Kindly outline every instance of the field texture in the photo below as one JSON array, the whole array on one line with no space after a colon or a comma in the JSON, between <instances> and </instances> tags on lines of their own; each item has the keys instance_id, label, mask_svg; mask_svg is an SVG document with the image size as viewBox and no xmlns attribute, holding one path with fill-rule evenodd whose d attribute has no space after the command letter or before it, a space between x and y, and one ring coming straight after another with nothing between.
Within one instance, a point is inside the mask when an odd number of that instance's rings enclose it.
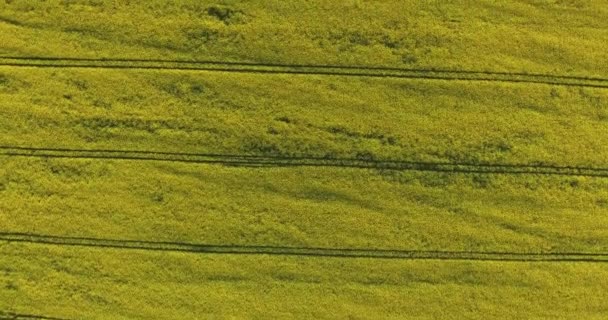
<instances>
[{"instance_id":1,"label":"field texture","mask_svg":"<svg viewBox=\"0 0 608 320\"><path fill-rule=\"evenodd\" d=\"M608 6L602 1L368 1L358 0L324 1L205 1L8 0L0 2L0 319L506 319L604 319L608 317L608 69Z\"/></svg>"}]
</instances>

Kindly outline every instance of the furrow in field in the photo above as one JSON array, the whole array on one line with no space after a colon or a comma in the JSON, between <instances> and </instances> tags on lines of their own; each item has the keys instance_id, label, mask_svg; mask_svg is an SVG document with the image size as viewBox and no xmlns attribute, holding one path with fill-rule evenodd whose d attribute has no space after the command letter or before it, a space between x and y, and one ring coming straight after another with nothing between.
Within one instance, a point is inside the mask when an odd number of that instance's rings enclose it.
<instances>
[{"instance_id":1,"label":"furrow in field","mask_svg":"<svg viewBox=\"0 0 608 320\"><path fill-rule=\"evenodd\" d=\"M608 78L575 76L535 73L510 72L463 70L431 69L417 69L376 66L360 66L317 64L295 64L273 63L238 62L228 61L207 61L185 60L136 59L112 58L113 59L99 58L82 58L42 57L0 56L0 59L23 61L29 61L33 60L54 62L59 61L82 62L109 62L132 63L145 63L164 64L169 63L178 64L201 65L227 65L236 66L283 67L287 68L291 67L306 68L331 69L356 70L391 71L405 72L409 71L414 72L436 72L458 74L480 74L491 75L514 76L530 76L550 79L583 80L608 82Z\"/></svg>"},{"instance_id":2,"label":"furrow in field","mask_svg":"<svg viewBox=\"0 0 608 320\"><path fill-rule=\"evenodd\" d=\"M0 311L0 320L19 320L28 319L49 320L67 320L66 318L62 318L52 317L41 315L25 314L10 312L6 312Z\"/></svg>"},{"instance_id":3,"label":"furrow in field","mask_svg":"<svg viewBox=\"0 0 608 320\"><path fill-rule=\"evenodd\" d=\"M236 62L203 61L157 60L129 59L96 59L74 58L44 58L0 57L0 66L21 67L56 68L91 68L124 69L175 70L227 72L258 74L282 74L367 77L418 79L456 81L473 81L527 83L598 88L608 88L608 79L595 77L588 77L542 74L535 74L462 70L409 69L374 67L325 65L279 64Z\"/></svg>"},{"instance_id":4,"label":"furrow in field","mask_svg":"<svg viewBox=\"0 0 608 320\"><path fill-rule=\"evenodd\" d=\"M0 155L16 157L60 158L75 159L95 159L174 162L209 164L217 164L231 166L264 167L335 167L409 171L421 171L467 173L561 175L570 176L608 177L608 168L522 164L488 164L432 162L384 161L364 159L342 158L298 157L207 154L179 153L125 150L88 150L14 147L0 146Z\"/></svg>"},{"instance_id":5,"label":"furrow in field","mask_svg":"<svg viewBox=\"0 0 608 320\"><path fill-rule=\"evenodd\" d=\"M423 259L446 260L493 261L511 261L532 262L536 261L551 262L608 262L608 254L601 253L543 252L476 252L454 251L419 251L375 249L329 248L300 247L264 246L210 245L189 243L107 239L55 236L5 232L0 234L0 240L10 242L20 242L51 245L66 246L94 247L99 248L181 252L201 254L233 254L256 255L300 256L323 257L386 259Z\"/></svg>"}]
</instances>

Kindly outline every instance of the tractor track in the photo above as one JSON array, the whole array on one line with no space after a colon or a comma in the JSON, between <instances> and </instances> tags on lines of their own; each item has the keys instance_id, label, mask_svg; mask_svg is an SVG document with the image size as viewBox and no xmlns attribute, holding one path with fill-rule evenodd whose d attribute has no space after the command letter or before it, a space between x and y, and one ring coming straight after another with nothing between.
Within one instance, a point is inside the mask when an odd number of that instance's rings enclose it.
<instances>
[{"instance_id":1,"label":"tractor track","mask_svg":"<svg viewBox=\"0 0 608 320\"><path fill-rule=\"evenodd\" d=\"M524 83L599 88L608 88L608 78L557 75L530 73L518 73L460 70L418 69L405 69L385 67L346 66L332 65L277 64L267 63L229 62L205 61L125 59L62 58L48 57L6 57L0 57L0 66L43 68L77 68L167 70L207 71L258 74L281 74L335 76L420 79L452 81L474 81Z\"/></svg>"},{"instance_id":2,"label":"tractor track","mask_svg":"<svg viewBox=\"0 0 608 320\"><path fill-rule=\"evenodd\" d=\"M60 318L41 315L27 314L23 314L11 312L8 312L0 311L0 320L28 320L26 319L35 320L69 320L65 318Z\"/></svg>"},{"instance_id":3,"label":"tractor track","mask_svg":"<svg viewBox=\"0 0 608 320\"><path fill-rule=\"evenodd\" d=\"M456 260L479 261L532 262L587 262L604 263L608 262L608 254L604 253L540 252L486 252L464 251L437 251L403 250L335 248L243 245L212 245L181 242L165 242L134 240L125 240L77 237L56 236L20 233L1 232L0 241L11 243L25 243L45 245L101 248L102 249L133 250L172 252L179 252L195 254L265 255L274 256L294 256L328 258L358 258L381 259L422 260Z\"/></svg>"},{"instance_id":4,"label":"tractor track","mask_svg":"<svg viewBox=\"0 0 608 320\"><path fill-rule=\"evenodd\" d=\"M422 171L456 173L505 174L525 174L600 177L608 177L608 168L565 166L530 164L455 163L443 162L423 162L388 160L378 160L347 158L264 156L246 155L208 154L123 150L91 150L81 149L20 147L0 146L0 156L13 157L83 159L146 161L175 162L201 164L213 164L237 167L328 167L407 171Z\"/></svg>"}]
</instances>

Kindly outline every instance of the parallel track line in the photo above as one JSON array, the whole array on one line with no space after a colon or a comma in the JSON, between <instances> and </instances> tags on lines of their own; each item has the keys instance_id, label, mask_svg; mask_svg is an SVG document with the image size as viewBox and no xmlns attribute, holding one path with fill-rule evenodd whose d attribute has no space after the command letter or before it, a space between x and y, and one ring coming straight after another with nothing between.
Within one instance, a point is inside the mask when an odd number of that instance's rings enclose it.
<instances>
[{"instance_id":1,"label":"parallel track line","mask_svg":"<svg viewBox=\"0 0 608 320\"><path fill-rule=\"evenodd\" d=\"M335 76L420 79L454 81L473 81L496 82L527 83L581 87L608 88L608 82L607 78L524 73L492 72L486 71L419 69L406 69L383 67L348 66L330 65L320 65L257 63L239 62L201 61L127 59L96 59L80 58L26 57L0 57L0 66L44 68L90 68L113 69L172 70L222 72L263 74L281 74Z\"/></svg>"},{"instance_id":2,"label":"parallel track line","mask_svg":"<svg viewBox=\"0 0 608 320\"><path fill-rule=\"evenodd\" d=\"M409 171L423 171L457 173L511 174L555 175L571 176L608 177L608 168L527 164L465 163L400 161L396 160L377 160L346 158L301 157L238 155L207 154L122 150L90 150L17 147L0 146L0 156L13 157L47 158L84 159L113 160L146 161L175 162L201 164L213 164L229 166L254 167L325 167Z\"/></svg>"},{"instance_id":3,"label":"parallel track line","mask_svg":"<svg viewBox=\"0 0 608 320\"><path fill-rule=\"evenodd\" d=\"M394 259L409 260L455 260L478 261L529 262L583 262L604 263L608 262L608 253L536 252L486 252L401 250L337 248L302 247L229 245L213 245L178 242L164 242L133 240L126 240L74 237L54 236L34 234L2 232L0 236L0 241L60 246L90 247L106 249L180 252L196 254L224 254L290 256L341 258Z\"/></svg>"}]
</instances>

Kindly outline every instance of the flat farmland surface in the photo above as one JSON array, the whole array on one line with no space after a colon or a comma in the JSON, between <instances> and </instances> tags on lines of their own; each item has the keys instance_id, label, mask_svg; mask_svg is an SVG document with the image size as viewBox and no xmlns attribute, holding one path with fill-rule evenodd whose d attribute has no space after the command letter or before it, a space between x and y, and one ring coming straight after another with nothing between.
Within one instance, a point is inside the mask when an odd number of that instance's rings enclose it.
<instances>
[{"instance_id":1,"label":"flat farmland surface","mask_svg":"<svg viewBox=\"0 0 608 320\"><path fill-rule=\"evenodd\" d=\"M290 1L165 1L157 0L133 3L108 0L52 1L39 2L24 0L15 0L0 4L0 31L4 56L57 56L61 57L182 59L311 64L365 65L470 70L575 74L586 76L606 76L608 55L607 8L602 0L580 1L510 1L499 3L492 1L460 1L440 2L391 0L385 1L331 0L313 1L298 0Z\"/></svg>"},{"instance_id":2,"label":"flat farmland surface","mask_svg":"<svg viewBox=\"0 0 608 320\"><path fill-rule=\"evenodd\" d=\"M608 157L608 89L496 82L446 81L415 79L384 79L361 77L268 74L260 75L202 71L82 70L71 68L37 69L0 67L0 96L3 101L0 144L34 147L158 151L209 154L229 154L327 157L446 162L563 165L601 167Z\"/></svg>"},{"instance_id":3,"label":"flat farmland surface","mask_svg":"<svg viewBox=\"0 0 608 320\"><path fill-rule=\"evenodd\" d=\"M608 88L608 10L602 1L336 1L151 1L131 3L100 0L40 1L13 0L0 3L0 319L464 319L605 319L608 315Z\"/></svg>"},{"instance_id":4,"label":"flat farmland surface","mask_svg":"<svg viewBox=\"0 0 608 320\"><path fill-rule=\"evenodd\" d=\"M11 159L2 161L3 188L0 221L11 232L62 236L212 244L371 249L532 252L580 252L601 253L607 250L607 179L556 176L532 177L517 175L483 175L401 172L340 168L247 168L129 161Z\"/></svg>"},{"instance_id":5,"label":"flat farmland surface","mask_svg":"<svg viewBox=\"0 0 608 320\"><path fill-rule=\"evenodd\" d=\"M202 255L97 249L64 248L11 244L0 247L3 258L0 262L0 280L6 283L7 289L0 291L0 297L4 304L21 313L31 312L33 304L39 313L74 318L100 319L199 318L313 318L328 319L348 317L356 319L378 318L393 319L411 318L472 319L501 318L571 318L602 319L607 310L602 292L608 285L606 264L439 261L419 261L360 259L225 255Z\"/></svg>"}]
</instances>

